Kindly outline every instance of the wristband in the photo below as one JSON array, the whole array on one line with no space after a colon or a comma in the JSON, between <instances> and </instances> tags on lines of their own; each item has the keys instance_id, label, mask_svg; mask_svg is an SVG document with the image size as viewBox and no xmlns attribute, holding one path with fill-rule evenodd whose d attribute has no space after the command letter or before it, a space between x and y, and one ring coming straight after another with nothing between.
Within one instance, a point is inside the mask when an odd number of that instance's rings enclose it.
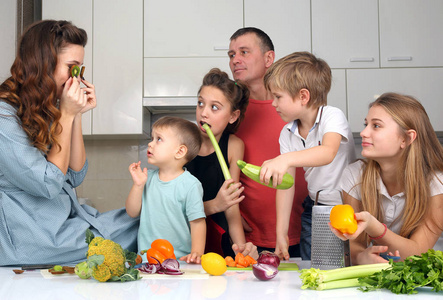
<instances>
[{"instance_id":1,"label":"wristband","mask_svg":"<svg viewBox=\"0 0 443 300\"><path fill-rule=\"evenodd\" d=\"M369 235L368 235L370 239L375 240L376 240L380 239L384 237L387 231L387 225L383 223L382 224L384 227L385 228L383 233L379 236L375 237L373 237Z\"/></svg>"}]
</instances>

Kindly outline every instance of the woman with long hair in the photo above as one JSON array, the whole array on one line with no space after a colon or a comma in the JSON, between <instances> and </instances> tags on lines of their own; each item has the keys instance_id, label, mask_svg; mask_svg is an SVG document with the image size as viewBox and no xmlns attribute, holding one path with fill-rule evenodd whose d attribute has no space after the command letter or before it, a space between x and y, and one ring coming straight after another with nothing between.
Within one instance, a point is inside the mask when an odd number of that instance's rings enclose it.
<instances>
[{"instance_id":1,"label":"woman with long hair","mask_svg":"<svg viewBox=\"0 0 443 300\"><path fill-rule=\"evenodd\" d=\"M85 240L85 232L89 227L95 235L113 239L125 248L136 249L136 240L137 221L126 215L124 208L101 214L92 207L78 204L74 188L82 183L88 168L82 134L81 120L82 114L96 107L96 98L94 85L83 79L71 76L71 66L82 66L84 57L84 47L87 41L87 35L85 31L66 21L45 20L33 24L25 31L18 46L16 58L11 68L11 75L0 86L0 265L33 264L58 264L84 260L87 247Z\"/></svg>"},{"instance_id":2,"label":"woman with long hair","mask_svg":"<svg viewBox=\"0 0 443 300\"><path fill-rule=\"evenodd\" d=\"M372 103L365 121L365 129L361 132L362 142L362 156L367 159L349 165L343 173L341 183L345 204L349 204L354 208L358 226L357 231L351 235L332 229L335 234L343 240L350 239L352 264L360 264L386 262L379 254L386 252L394 253L404 259L411 255L420 254L435 246L441 235L443 226L443 149L437 138L424 107L413 97L394 93L385 93Z\"/></svg>"}]
</instances>

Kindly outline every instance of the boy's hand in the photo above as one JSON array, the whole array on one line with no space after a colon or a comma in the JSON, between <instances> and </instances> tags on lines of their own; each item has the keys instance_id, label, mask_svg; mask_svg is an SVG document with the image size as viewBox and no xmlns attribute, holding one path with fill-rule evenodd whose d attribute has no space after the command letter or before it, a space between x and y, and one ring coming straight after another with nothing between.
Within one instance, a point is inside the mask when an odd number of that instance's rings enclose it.
<instances>
[{"instance_id":1,"label":"boy's hand","mask_svg":"<svg viewBox=\"0 0 443 300\"><path fill-rule=\"evenodd\" d=\"M190 263L199 264L201 263L201 254L197 253L198 252L194 252L180 258L181 261L186 261L186 263Z\"/></svg>"},{"instance_id":2,"label":"boy's hand","mask_svg":"<svg viewBox=\"0 0 443 300\"><path fill-rule=\"evenodd\" d=\"M275 254L277 254L281 260L289 260L290 256L288 252L289 246L289 239L287 235L285 236L287 237L281 237L277 236L276 246L275 250Z\"/></svg>"},{"instance_id":3,"label":"boy's hand","mask_svg":"<svg viewBox=\"0 0 443 300\"><path fill-rule=\"evenodd\" d=\"M286 159L281 155L280 155L275 158L264 162L261 167L260 176L260 181L268 185L272 177L274 189L277 185L282 184L283 176L287 171L289 167Z\"/></svg>"},{"instance_id":4,"label":"boy's hand","mask_svg":"<svg viewBox=\"0 0 443 300\"><path fill-rule=\"evenodd\" d=\"M147 168L141 169L141 163L140 161L137 163L132 163L129 167L129 171L132 177L134 185L139 186L143 186L146 184L148 177L148 175Z\"/></svg>"}]
</instances>

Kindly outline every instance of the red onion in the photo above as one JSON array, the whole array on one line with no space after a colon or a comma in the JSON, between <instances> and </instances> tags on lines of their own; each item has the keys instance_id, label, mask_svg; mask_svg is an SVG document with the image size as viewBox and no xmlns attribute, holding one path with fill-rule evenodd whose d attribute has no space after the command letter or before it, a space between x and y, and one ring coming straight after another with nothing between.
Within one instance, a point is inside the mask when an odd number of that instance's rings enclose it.
<instances>
[{"instance_id":1,"label":"red onion","mask_svg":"<svg viewBox=\"0 0 443 300\"><path fill-rule=\"evenodd\" d=\"M159 265L161 264L152 264L146 263L146 264L139 267L138 269L142 272L150 274L153 274L157 273L161 266Z\"/></svg>"},{"instance_id":2,"label":"red onion","mask_svg":"<svg viewBox=\"0 0 443 300\"><path fill-rule=\"evenodd\" d=\"M158 273L158 274L175 275L181 275L184 273L179 269L180 265L178 261L174 259L167 259L161 263L156 259L157 258L151 257L159 263L153 264L151 264L147 263L139 268L140 271L151 274Z\"/></svg>"},{"instance_id":3,"label":"red onion","mask_svg":"<svg viewBox=\"0 0 443 300\"><path fill-rule=\"evenodd\" d=\"M265 281L273 278L277 275L278 271L278 269L275 265L260 263L256 263L258 264L253 264L252 267L253 273L257 279Z\"/></svg>"},{"instance_id":4,"label":"red onion","mask_svg":"<svg viewBox=\"0 0 443 300\"><path fill-rule=\"evenodd\" d=\"M262 251L260 254L258 260L257 258L257 263L271 265L276 266L274 267L278 268L280 261L279 257L275 253L267 251Z\"/></svg>"}]
</instances>

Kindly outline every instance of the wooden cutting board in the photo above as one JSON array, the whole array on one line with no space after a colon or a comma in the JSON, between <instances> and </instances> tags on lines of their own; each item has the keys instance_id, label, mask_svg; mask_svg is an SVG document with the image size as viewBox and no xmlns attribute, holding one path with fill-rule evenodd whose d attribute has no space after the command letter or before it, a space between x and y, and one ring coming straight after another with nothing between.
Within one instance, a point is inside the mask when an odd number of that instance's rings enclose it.
<instances>
[{"instance_id":1,"label":"wooden cutting board","mask_svg":"<svg viewBox=\"0 0 443 300\"><path fill-rule=\"evenodd\" d=\"M280 263L279 267L278 268L279 271L295 271L299 270L299 265L298 267L297 263ZM236 271L252 271L252 267L243 268L231 267L226 268L229 270Z\"/></svg>"}]
</instances>

